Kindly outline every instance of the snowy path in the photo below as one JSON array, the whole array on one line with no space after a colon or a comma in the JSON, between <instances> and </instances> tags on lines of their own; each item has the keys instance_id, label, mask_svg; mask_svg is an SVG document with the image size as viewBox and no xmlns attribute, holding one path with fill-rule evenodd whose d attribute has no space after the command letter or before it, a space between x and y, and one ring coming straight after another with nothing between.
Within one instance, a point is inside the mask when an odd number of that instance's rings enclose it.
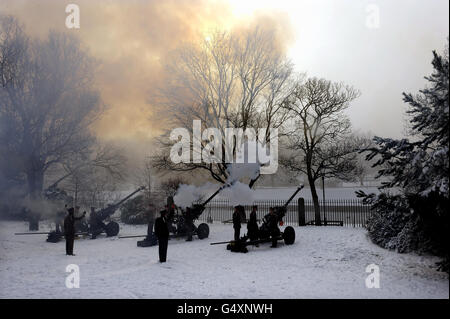
<instances>
[{"instance_id":1,"label":"snowy path","mask_svg":"<svg viewBox=\"0 0 450 319\"><path fill-rule=\"evenodd\" d=\"M279 249L271 249L268 244L253 248L246 254L237 254L227 251L224 245L210 246L209 242L229 240L232 235L232 226L215 223L211 226L210 238L203 240L196 239L189 243L182 239L169 241L168 262L162 265L157 261L158 247L136 248L136 239L99 238L95 240L75 240L75 257L66 256L64 241L54 244L45 242L46 235L26 236L13 236L14 232L27 231L27 224L22 222L0 222L0 298L449 298L448 276L431 268L437 260L433 257L410 254L398 254L378 247L370 242L364 229L333 227L296 227L297 241L293 246L280 245ZM373 263L380 266L380 289L369 289L365 287L366 266ZM80 266L80 289L65 288L66 266L72 263ZM121 225L121 234L145 234L146 226ZM46 229L42 223L41 231Z\"/></svg>"}]
</instances>

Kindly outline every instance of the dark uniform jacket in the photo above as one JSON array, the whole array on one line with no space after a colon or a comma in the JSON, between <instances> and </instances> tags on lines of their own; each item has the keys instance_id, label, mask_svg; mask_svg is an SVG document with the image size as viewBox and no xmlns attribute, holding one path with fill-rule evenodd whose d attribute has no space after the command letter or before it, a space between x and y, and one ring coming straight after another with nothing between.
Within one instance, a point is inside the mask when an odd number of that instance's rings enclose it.
<instances>
[{"instance_id":1,"label":"dark uniform jacket","mask_svg":"<svg viewBox=\"0 0 450 319\"><path fill-rule=\"evenodd\" d=\"M74 217L74 216L70 214L64 218L64 232L66 236L74 236L75 234L75 221L82 219L84 216L84 215L80 217Z\"/></svg>"},{"instance_id":2,"label":"dark uniform jacket","mask_svg":"<svg viewBox=\"0 0 450 319\"><path fill-rule=\"evenodd\" d=\"M267 216L269 229L271 233L277 233L279 232L278 223L278 219L276 214L268 214Z\"/></svg>"},{"instance_id":3,"label":"dark uniform jacket","mask_svg":"<svg viewBox=\"0 0 450 319\"><path fill-rule=\"evenodd\" d=\"M158 217L155 222L155 235L159 238L168 238L169 236L169 232L167 222L165 218L166 217Z\"/></svg>"},{"instance_id":4,"label":"dark uniform jacket","mask_svg":"<svg viewBox=\"0 0 450 319\"><path fill-rule=\"evenodd\" d=\"M235 211L233 214L233 228L237 229L239 228L240 230L241 226L241 218L240 213L239 211Z\"/></svg>"},{"instance_id":5,"label":"dark uniform jacket","mask_svg":"<svg viewBox=\"0 0 450 319\"><path fill-rule=\"evenodd\" d=\"M249 220L247 224L247 228L250 232L254 232L254 231L258 230L258 226L257 221L256 212L252 212L251 211Z\"/></svg>"}]
</instances>

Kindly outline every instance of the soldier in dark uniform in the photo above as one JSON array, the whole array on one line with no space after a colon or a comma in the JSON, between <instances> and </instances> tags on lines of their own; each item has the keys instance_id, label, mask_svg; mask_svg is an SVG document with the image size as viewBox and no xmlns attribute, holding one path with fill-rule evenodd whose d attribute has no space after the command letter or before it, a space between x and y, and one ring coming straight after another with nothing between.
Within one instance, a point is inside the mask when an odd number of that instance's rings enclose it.
<instances>
[{"instance_id":1,"label":"soldier in dark uniform","mask_svg":"<svg viewBox=\"0 0 450 319\"><path fill-rule=\"evenodd\" d=\"M99 223L99 217L96 212L94 207L89 208L91 209L89 222L91 235L91 239L96 239L96 238L100 233L101 235L102 230Z\"/></svg>"},{"instance_id":2,"label":"soldier in dark uniform","mask_svg":"<svg viewBox=\"0 0 450 319\"><path fill-rule=\"evenodd\" d=\"M70 255L74 256L73 251L74 242L75 234L75 221L82 219L86 214L86 212L85 211L81 217L75 217L74 214L74 208L72 207L68 209L68 215L65 217L64 222L64 229L66 244L66 255Z\"/></svg>"},{"instance_id":3,"label":"soldier in dark uniform","mask_svg":"<svg viewBox=\"0 0 450 319\"><path fill-rule=\"evenodd\" d=\"M187 237L186 241L192 241L193 231L194 231L193 214L192 209L189 207L186 208L185 221L185 225L186 229Z\"/></svg>"},{"instance_id":4,"label":"soldier in dark uniform","mask_svg":"<svg viewBox=\"0 0 450 319\"><path fill-rule=\"evenodd\" d=\"M23 210L25 214L25 216L28 216L29 224L29 230L32 231L37 231L39 230L39 226L40 214L32 211L28 208L25 208L24 206Z\"/></svg>"},{"instance_id":5,"label":"soldier in dark uniform","mask_svg":"<svg viewBox=\"0 0 450 319\"><path fill-rule=\"evenodd\" d=\"M158 217L155 222L155 235L157 236L159 245L159 259L161 263L166 262L168 243L169 236L169 232L166 218L167 210L164 210L160 212L162 217Z\"/></svg>"},{"instance_id":6,"label":"soldier in dark uniform","mask_svg":"<svg viewBox=\"0 0 450 319\"><path fill-rule=\"evenodd\" d=\"M280 234L280 231L278 227L278 218L276 214L275 213L274 208L271 207L269 210L268 219L269 230L272 238L272 243L271 247L274 248L278 247L277 246L277 239Z\"/></svg>"},{"instance_id":7,"label":"soldier in dark uniform","mask_svg":"<svg viewBox=\"0 0 450 319\"><path fill-rule=\"evenodd\" d=\"M256 212L257 211L257 207L255 204L253 207L252 205L252 210L250 214L249 220L247 224L247 234L249 238L251 241L259 239L258 238L258 228ZM258 244L254 245L257 246L258 246Z\"/></svg>"},{"instance_id":8,"label":"soldier in dark uniform","mask_svg":"<svg viewBox=\"0 0 450 319\"><path fill-rule=\"evenodd\" d=\"M241 218L241 215L239 211L237 206L235 206L233 216L233 220L234 236L234 240L237 241L240 239Z\"/></svg>"}]
</instances>

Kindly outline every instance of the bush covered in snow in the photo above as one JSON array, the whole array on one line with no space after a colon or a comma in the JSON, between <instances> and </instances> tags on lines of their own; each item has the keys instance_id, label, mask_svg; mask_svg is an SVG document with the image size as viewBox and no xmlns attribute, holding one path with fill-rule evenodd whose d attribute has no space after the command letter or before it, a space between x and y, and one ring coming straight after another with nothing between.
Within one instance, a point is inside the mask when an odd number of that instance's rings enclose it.
<instances>
[{"instance_id":1,"label":"bush covered in snow","mask_svg":"<svg viewBox=\"0 0 450 319\"><path fill-rule=\"evenodd\" d=\"M445 258L440 268L449 271L448 233L449 229L449 125L449 58L447 49L443 57L434 52L433 63L434 71L432 75L426 78L429 82L430 86L420 91L419 95L404 94L404 102L409 104L410 108L407 112L411 117L411 131L414 141L406 139L399 140L378 137L374 138L375 146L368 149L367 160L378 159L373 166L380 167L377 177L389 177L390 181L383 184L381 188L384 191L393 188L399 189L401 193L394 195L384 192L378 195L359 192L357 196L364 197L365 202L372 204L373 215L369 221L367 226L370 236L374 242L385 248L395 249L400 252L414 251L421 252L429 252Z\"/></svg>"},{"instance_id":2,"label":"bush covered in snow","mask_svg":"<svg viewBox=\"0 0 450 319\"><path fill-rule=\"evenodd\" d=\"M447 230L448 232L448 214L445 213L448 208L448 201L436 194L425 197L409 194L394 195L383 193L377 196L367 196L365 200L366 203L372 204L373 213L367 223L367 227L371 240L382 247L389 249L393 249L401 253L405 253L413 251L420 253L430 253L441 256L445 256L448 251ZM447 216L444 220L443 216Z\"/></svg>"}]
</instances>

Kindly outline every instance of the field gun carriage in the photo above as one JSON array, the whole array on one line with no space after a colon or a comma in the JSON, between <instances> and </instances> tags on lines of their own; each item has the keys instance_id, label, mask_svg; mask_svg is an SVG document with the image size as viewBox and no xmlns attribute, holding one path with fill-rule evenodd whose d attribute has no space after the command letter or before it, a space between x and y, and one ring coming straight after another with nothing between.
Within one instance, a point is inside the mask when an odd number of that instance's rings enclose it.
<instances>
[{"instance_id":1,"label":"field gun carriage","mask_svg":"<svg viewBox=\"0 0 450 319\"><path fill-rule=\"evenodd\" d=\"M95 239L100 233L105 233L107 237L110 237L118 235L120 228L118 222L112 221L106 222L120 207L124 203L137 193L145 189L146 187L142 186L116 203L109 205L105 208L96 211L92 209L88 221L84 220L78 221L75 224L76 235L90 235L91 239ZM46 241L54 243L59 242L64 236L64 232L57 227L57 229L49 232L38 232L16 233L16 235L28 235L47 234L48 236Z\"/></svg>"},{"instance_id":2,"label":"field gun carriage","mask_svg":"<svg viewBox=\"0 0 450 319\"><path fill-rule=\"evenodd\" d=\"M227 250L234 252L241 252L245 253L248 252L247 246L252 246L258 245L262 243L272 242L272 232L269 225L269 215L264 216L262 225L258 229L257 235L257 239L251 240L247 233L238 240L226 241L220 242L216 242L209 244L212 245L227 244ZM272 207L276 216L277 222L281 227L284 224L283 219L287 211L287 207L292 200L301 190L304 186L302 184L286 202L283 206ZM284 231L280 231L275 240L283 240L286 245L292 245L295 241L295 231L293 227L289 226L284 228Z\"/></svg>"},{"instance_id":3,"label":"field gun carriage","mask_svg":"<svg viewBox=\"0 0 450 319\"><path fill-rule=\"evenodd\" d=\"M217 190L203 202L199 204L193 204L189 207L183 209L175 205L172 197L169 197L167 201L167 208L168 212L167 216L169 228L169 238L187 237L187 241L191 241L192 237L196 235L199 239L203 239L209 237L209 227L207 223L200 223L197 227L193 222L198 219L204 211L207 204L222 190L227 187L231 186L231 184L225 184ZM157 245L158 242L153 230L153 221L148 224L147 235L139 235L121 236L118 238L130 238L145 237L145 239L137 242L137 247L147 247Z\"/></svg>"}]
</instances>

